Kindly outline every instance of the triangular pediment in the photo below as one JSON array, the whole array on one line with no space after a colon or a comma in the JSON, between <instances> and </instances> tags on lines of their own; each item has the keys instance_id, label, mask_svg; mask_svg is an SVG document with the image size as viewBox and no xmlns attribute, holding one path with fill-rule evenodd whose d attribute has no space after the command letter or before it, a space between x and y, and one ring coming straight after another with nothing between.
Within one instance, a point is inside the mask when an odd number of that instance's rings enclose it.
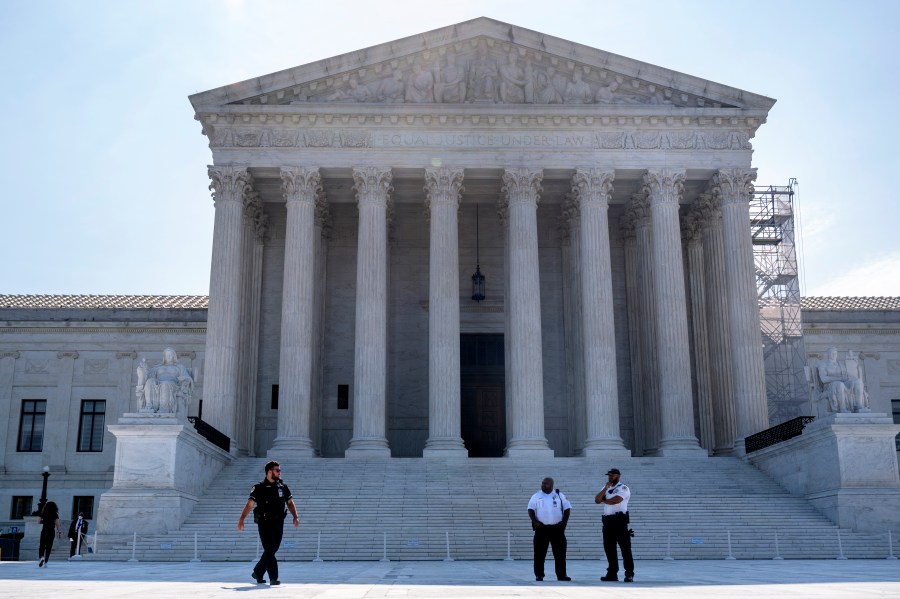
<instances>
[{"instance_id":1,"label":"triangular pediment","mask_svg":"<svg viewBox=\"0 0 900 599\"><path fill-rule=\"evenodd\" d=\"M353 104L423 104L616 105L682 108L735 108L765 115L774 103L772 99L486 18L473 20L190 96L197 112L233 105L280 106L330 103Z\"/></svg>"}]
</instances>

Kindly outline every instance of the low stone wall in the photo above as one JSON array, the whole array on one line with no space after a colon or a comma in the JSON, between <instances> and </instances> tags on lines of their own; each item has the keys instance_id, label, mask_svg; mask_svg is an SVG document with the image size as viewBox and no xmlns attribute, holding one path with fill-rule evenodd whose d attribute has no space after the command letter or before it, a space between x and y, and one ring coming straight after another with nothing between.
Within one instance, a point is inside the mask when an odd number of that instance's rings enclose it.
<instances>
[{"instance_id":1,"label":"low stone wall","mask_svg":"<svg viewBox=\"0 0 900 599\"><path fill-rule=\"evenodd\" d=\"M894 439L900 428L885 414L870 413L866 414L838 413L816 419L805 428L802 435L747 455L746 459L774 478L791 493L806 498L822 513L841 527L863 532L882 532L895 529L900 521L900 477Z\"/></svg>"}]
</instances>

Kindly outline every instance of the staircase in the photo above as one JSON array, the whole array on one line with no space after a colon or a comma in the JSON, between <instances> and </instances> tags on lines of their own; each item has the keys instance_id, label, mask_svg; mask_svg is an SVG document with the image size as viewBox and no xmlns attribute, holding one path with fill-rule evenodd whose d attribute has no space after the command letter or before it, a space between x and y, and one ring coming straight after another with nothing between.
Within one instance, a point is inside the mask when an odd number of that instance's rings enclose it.
<instances>
[{"instance_id":1,"label":"staircase","mask_svg":"<svg viewBox=\"0 0 900 599\"><path fill-rule=\"evenodd\" d=\"M283 476L292 491L301 516L300 529L294 529L288 519L278 559L309 561L319 556L325 560L440 560L450 555L453 559L504 559L508 551L514 559L531 560L532 551L530 522L526 512L527 501L549 475L574 506L567 530L569 559L602 559L601 510L592 499L606 481L605 471L613 465L623 470L622 480L632 488L630 508L635 559L721 559L730 554L739 559L801 558L806 559L885 558L888 554L887 530L883 535L859 534L839 529L802 499L791 496L764 473L736 458L628 458L612 464L577 457L530 461L498 458L451 461L416 459L373 460L315 459L282 460ZM257 534L250 517L244 534L236 532L236 522L251 486L263 477L264 458L240 458L227 467L212 484L180 530L164 535L140 535L132 548L132 537L99 535L96 552L85 557L96 560L127 560L133 556L140 561L188 561L196 555L202 561L252 561L257 554Z\"/></svg>"}]
</instances>

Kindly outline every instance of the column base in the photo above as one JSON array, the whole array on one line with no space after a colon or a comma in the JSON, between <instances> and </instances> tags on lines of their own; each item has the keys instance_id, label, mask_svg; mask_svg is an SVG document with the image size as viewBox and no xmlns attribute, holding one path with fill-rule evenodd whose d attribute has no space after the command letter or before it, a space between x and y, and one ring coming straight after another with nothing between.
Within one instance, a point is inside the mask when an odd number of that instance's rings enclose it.
<instances>
[{"instance_id":1,"label":"column base","mask_svg":"<svg viewBox=\"0 0 900 599\"><path fill-rule=\"evenodd\" d=\"M615 437L609 437L605 438L593 438L586 441L585 445L580 454L585 457L617 460L631 457L631 451L626 448L621 438Z\"/></svg>"},{"instance_id":2,"label":"column base","mask_svg":"<svg viewBox=\"0 0 900 599\"><path fill-rule=\"evenodd\" d=\"M389 459L391 455L386 439L382 438L372 438L358 439L351 439L350 445L345 451L344 457L347 459L367 459L371 458L384 459Z\"/></svg>"},{"instance_id":3,"label":"column base","mask_svg":"<svg viewBox=\"0 0 900 599\"><path fill-rule=\"evenodd\" d=\"M694 437L677 438L665 439L661 441L659 450L657 454L662 457L682 457L709 458L708 451L699 446L698 440Z\"/></svg>"},{"instance_id":4,"label":"column base","mask_svg":"<svg viewBox=\"0 0 900 599\"><path fill-rule=\"evenodd\" d=\"M515 458L551 458L555 457L554 451L550 448L546 439L542 437L541 438L523 439L515 439L511 440L506 449L505 453L506 457Z\"/></svg>"},{"instance_id":5,"label":"column base","mask_svg":"<svg viewBox=\"0 0 900 599\"><path fill-rule=\"evenodd\" d=\"M274 441L272 447L266 452L266 457L270 459L283 460L288 460L291 458L303 458L316 457L316 452L309 438L301 437L277 437Z\"/></svg>"},{"instance_id":6,"label":"column base","mask_svg":"<svg viewBox=\"0 0 900 599\"><path fill-rule=\"evenodd\" d=\"M468 458L468 452L461 438L457 437L439 437L428 439L422 454L424 458Z\"/></svg>"}]
</instances>

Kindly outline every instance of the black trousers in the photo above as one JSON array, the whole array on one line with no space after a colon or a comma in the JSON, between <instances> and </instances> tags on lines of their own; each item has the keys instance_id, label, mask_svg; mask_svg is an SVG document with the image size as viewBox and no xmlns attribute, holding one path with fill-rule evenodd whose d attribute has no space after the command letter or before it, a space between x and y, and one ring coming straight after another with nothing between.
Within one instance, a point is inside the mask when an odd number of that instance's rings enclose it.
<instances>
[{"instance_id":1,"label":"black trousers","mask_svg":"<svg viewBox=\"0 0 900 599\"><path fill-rule=\"evenodd\" d=\"M626 513L603 516L603 530L602 528L604 550L608 561L607 576L616 576L619 570L617 554L617 545L621 550L625 576L634 576L634 563L631 548L631 537L628 529L629 519Z\"/></svg>"},{"instance_id":2,"label":"black trousers","mask_svg":"<svg viewBox=\"0 0 900 599\"><path fill-rule=\"evenodd\" d=\"M565 527L561 523L554 525L543 525L535 529L534 540L534 573L536 577L545 577L544 567L548 546L552 546L555 563L555 572L558 579L566 576L566 555L567 541L564 533Z\"/></svg>"},{"instance_id":3,"label":"black trousers","mask_svg":"<svg viewBox=\"0 0 900 599\"><path fill-rule=\"evenodd\" d=\"M257 578L262 577L268 572L269 581L278 580L279 575L276 554L282 541L283 533L284 519L278 519L273 521L258 522L258 530L263 552L258 562L253 569L253 573Z\"/></svg>"},{"instance_id":4,"label":"black trousers","mask_svg":"<svg viewBox=\"0 0 900 599\"><path fill-rule=\"evenodd\" d=\"M39 558L44 558L45 561L49 561L50 556L54 541L55 535L55 531L52 527L51 529L43 528L40 535L39 548Z\"/></svg>"}]
</instances>

